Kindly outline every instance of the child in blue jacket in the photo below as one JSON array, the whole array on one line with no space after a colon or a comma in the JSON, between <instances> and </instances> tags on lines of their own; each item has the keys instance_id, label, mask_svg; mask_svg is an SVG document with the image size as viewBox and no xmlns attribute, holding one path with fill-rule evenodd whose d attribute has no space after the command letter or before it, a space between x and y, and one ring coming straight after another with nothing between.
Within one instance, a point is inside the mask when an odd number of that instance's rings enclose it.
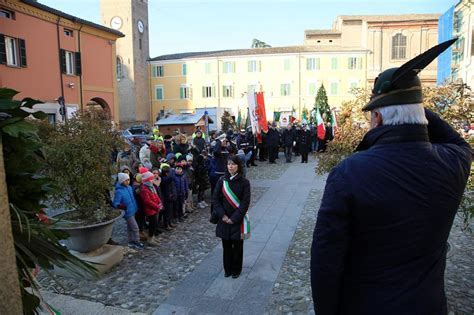
<instances>
[{"instance_id":1,"label":"child in blue jacket","mask_svg":"<svg viewBox=\"0 0 474 315\"><path fill-rule=\"evenodd\" d=\"M127 222L128 239L129 243L129 247L134 248L143 248L144 246L139 240L139 229L135 218L135 214L138 210L138 206L136 201L132 187L130 187L130 179L128 174L124 173L118 173L117 179L117 183L115 187L115 195L112 203L113 207L125 210L124 218Z\"/></svg>"}]
</instances>

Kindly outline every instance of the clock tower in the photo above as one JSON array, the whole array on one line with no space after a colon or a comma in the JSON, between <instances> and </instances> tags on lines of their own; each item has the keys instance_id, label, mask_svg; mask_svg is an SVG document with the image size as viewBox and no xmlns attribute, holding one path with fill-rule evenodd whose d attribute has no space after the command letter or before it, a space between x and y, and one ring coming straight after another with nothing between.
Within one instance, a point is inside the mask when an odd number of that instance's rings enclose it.
<instances>
[{"instance_id":1,"label":"clock tower","mask_svg":"<svg viewBox=\"0 0 474 315\"><path fill-rule=\"evenodd\" d=\"M126 36L116 41L117 82L120 108L120 120L121 128L124 128L135 123L148 123L151 121L150 117L151 107L149 89L149 78L147 61L149 58L149 35L148 12L148 0L101 0L101 20L102 24L121 32Z\"/></svg>"}]
</instances>

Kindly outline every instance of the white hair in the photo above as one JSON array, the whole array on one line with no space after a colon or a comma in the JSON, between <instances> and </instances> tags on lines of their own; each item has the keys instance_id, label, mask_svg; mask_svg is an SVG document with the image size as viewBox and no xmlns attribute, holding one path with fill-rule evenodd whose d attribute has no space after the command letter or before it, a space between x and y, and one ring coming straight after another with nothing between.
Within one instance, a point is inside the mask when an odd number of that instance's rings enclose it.
<instances>
[{"instance_id":1,"label":"white hair","mask_svg":"<svg viewBox=\"0 0 474 315\"><path fill-rule=\"evenodd\" d=\"M428 125L428 120L426 119L424 109L422 104L402 104L398 105L395 105L377 108L373 112L379 112L382 117L383 122L381 123L384 125L390 125L413 124Z\"/></svg>"}]
</instances>

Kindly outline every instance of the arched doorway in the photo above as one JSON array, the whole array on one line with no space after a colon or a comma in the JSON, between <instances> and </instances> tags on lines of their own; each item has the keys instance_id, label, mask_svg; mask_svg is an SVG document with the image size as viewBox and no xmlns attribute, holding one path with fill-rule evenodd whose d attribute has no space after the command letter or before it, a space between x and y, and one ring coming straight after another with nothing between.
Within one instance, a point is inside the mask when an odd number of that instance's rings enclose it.
<instances>
[{"instance_id":1,"label":"arched doorway","mask_svg":"<svg viewBox=\"0 0 474 315\"><path fill-rule=\"evenodd\" d=\"M104 99L97 97L88 101L87 106L87 110L88 110L100 113L104 115L103 117L109 119L111 118L111 114L109 105L108 104Z\"/></svg>"}]
</instances>

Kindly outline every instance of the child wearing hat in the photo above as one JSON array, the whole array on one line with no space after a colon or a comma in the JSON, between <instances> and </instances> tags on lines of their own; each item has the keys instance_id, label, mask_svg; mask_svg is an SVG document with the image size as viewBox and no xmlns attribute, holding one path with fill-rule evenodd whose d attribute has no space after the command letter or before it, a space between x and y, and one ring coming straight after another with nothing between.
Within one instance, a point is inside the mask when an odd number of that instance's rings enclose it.
<instances>
[{"instance_id":1,"label":"child wearing hat","mask_svg":"<svg viewBox=\"0 0 474 315\"><path fill-rule=\"evenodd\" d=\"M177 198L174 209L174 215L178 222L182 222L187 215L184 214L184 203L188 196L189 188L189 184L187 178L184 173L184 169L187 162L180 162L176 164L175 170L175 174L174 178L177 191Z\"/></svg>"},{"instance_id":2,"label":"child wearing hat","mask_svg":"<svg viewBox=\"0 0 474 315\"><path fill-rule=\"evenodd\" d=\"M128 242L128 246L132 248L143 248L144 246L139 240L139 229L137 223L135 219L135 214L138 210L138 206L132 189L129 184L130 184L130 176L126 173L118 173L117 177L118 179L117 183L115 187L115 195L112 204L114 208L124 209L125 213L123 217L127 222Z\"/></svg>"},{"instance_id":3,"label":"child wearing hat","mask_svg":"<svg viewBox=\"0 0 474 315\"><path fill-rule=\"evenodd\" d=\"M148 235L149 237L147 243L152 246L158 246L158 241L155 237L158 220L158 216L159 212L163 209L163 204L153 183L155 177L152 172L147 171L142 174L142 184L140 188L140 196L143 204L144 214L148 218L149 226L149 231Z\"/></svg>"}]
</instances>

